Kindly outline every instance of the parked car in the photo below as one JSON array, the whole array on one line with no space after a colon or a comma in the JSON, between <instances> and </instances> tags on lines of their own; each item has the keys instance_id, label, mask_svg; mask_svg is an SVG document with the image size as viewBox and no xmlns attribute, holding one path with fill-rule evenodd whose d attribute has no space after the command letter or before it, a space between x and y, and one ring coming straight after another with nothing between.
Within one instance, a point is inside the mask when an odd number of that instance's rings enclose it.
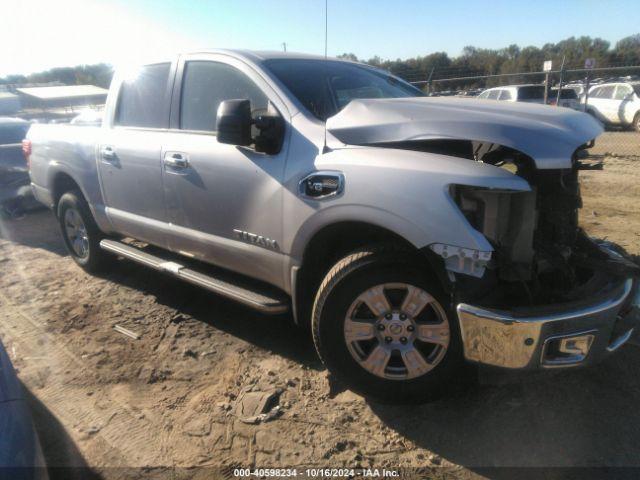
<instances>
[{"instance_id":1,"label":"parked car","mask_svg":"<svg viewBox=\"0 0 640 480\"><path fill-rule=\"evenodd\" d=\"M610 83L598 85L589 89L589 94L586 107L586 111L594 116L606 124L627 127L631 127L640 133L640 82L620 82L618 83Z\"/></svg>"},{"instance_id":2,"label":"parked car","mask_svg":"<svg viewBox=\"0 0 640 480\"><path fill-rule=\"evenodd\" d=\"M478 96L478 98L485 99L500 100L504 101L534 103L544 104L544 94L545 86L538 84L529 84L527 85L515 85L496 87L485 90Z\"/></svg>"},{"instance_id":3,"label":"parked car","mask_svg":"<svg viewBox=\"0 0 640 480\"><path fill-rule=\"evenodd\" d=\"M0 215L12 217L38 205L34 199L30 185L28 169L22 151L22 141L25 137L30 125L27 121L19 118L9 117L0 117Z\"/></svg>"},{"instance_id":4,"label":"parked car","mask_svg":"<svg viewBox=\"0 0 640 480\"><path fill-rule=\"evenodd\" d=\"M582 110L580 103L579 97L575 89L567 87L563 87L560 93L559 106L575 109L573 110ZM558 87L550 89L548 96L548 100L547 103L550 105L558 105Z\"/></svg>"},{"instance_id":5,"label":"parked car","mask_svg":"<svg viewBox=\"0 0 640 480\"><path fill-rule=\"evenodd\" d=\"M0 342L0 479L23 480L46 480L48 476L44 459L38 436L34 428L29 408L26 403L22 386L16 376L8 355Z\"/></svg>"},{"instance_id":6,"label":"parked car","mask_svg":"<svg viewBox=\"0 0 640 480\"><path fill-rule=\"evenodd\" d=\"M357 391L388 402L429 399L462 378L464 360L514 370L591 365L627 342L638 319L640 269L619 247L591 239L578 228L580 152L603 131L599 122L582 112L538 105L449 97L426 98L421 91L393 75L365 65L298 54L217 50L187 54L142 66L137 75L115 73L101 126L35 125L28 132L32 186L38 199L55 210L70 258L91 273L114 261L110 253L189 282L268 314L291 312L294 322L310 329L317 351L329 370ZM533 97L533 87L517 89L517 96Z\"/></svg>"},{"instance_id":7,"label":"parked car","mask_svg":"<svg viewBox=\"0 0 640 480\"><path fill-rule=\"evenodd\" d=\"M567 84L562 88L569 88L575 91L580 103L583 103L583 99L585 94L585 84L581 83L573 83Z\"/></svg>"}]
</instances>

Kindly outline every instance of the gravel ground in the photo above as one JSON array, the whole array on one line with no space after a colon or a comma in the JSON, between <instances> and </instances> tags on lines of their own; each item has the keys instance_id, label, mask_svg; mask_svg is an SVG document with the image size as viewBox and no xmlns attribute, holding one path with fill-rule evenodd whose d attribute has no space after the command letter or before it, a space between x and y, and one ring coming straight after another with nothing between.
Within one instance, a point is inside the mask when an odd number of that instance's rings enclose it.
<instances>
[{"instance_id":1,"label":"gravel ground","mask_svg":"<svg viewBox=\"0 0 640 480\"><path fill-rule=\"evenodd\" d=\"M52 213L43 210L20 220L0 221L0 337L11 356L29 396L48 465L86 468L56 473L65 479L92 471L107 478L141 475L189 479L212 471L179 467L217 467L225 465L276 467L326 466L338 467L427 467L436 478L446 473L461 478L500 476L491 467L528 466L640 466L640 412L635 407L640 401L640 349L634 344L624 346L620 353L594 368L520 376L481 372L479 386L424 406L402 407L378 405L343 389L322 367L307 336L293 327L289 316L265 317L195 288L119 260L108 274L95 278L84 273L66 256ZM604 172L584 172L582 224L592 233L620 243L632 253L640 254L640 163L632 158L607 158ZM279 413L272 420L251 424L243 422L235 403L261 392L278 394ZM141 336L137 341L112 329L117 323Z\"/></svg>"}]
</instances>

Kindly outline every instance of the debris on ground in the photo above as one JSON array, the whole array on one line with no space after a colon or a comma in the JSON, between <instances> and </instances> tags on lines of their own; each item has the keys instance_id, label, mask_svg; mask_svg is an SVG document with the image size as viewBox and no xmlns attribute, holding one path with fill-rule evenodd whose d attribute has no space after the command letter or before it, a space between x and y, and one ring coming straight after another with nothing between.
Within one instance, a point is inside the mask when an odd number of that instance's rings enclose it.
<instances>
[{"instance_id":1,"label":"debris on ground","mask_svg":"<svg viewBox=\"0 0 640 480\"><path fill-rule=\"evenodd\" d=\"M237 399L234 413L237 418L244 423L253 424L270 421L280 415L281 411L281 407L278 402L279 400L279 393L276 389L267 391L244 391Z\"/></svg>"},{"instance_id":2,"label":"debris on ground","mask_svg":"<svg viewBox=\"0 0 640 480\"><path fill-rule=\"evenodd\" d=\"M116 324L116 325L112 328L118 332L130 337L136 340L140 340L141 336L136 333L121 326Z\"/></svg>"}]
</instances>

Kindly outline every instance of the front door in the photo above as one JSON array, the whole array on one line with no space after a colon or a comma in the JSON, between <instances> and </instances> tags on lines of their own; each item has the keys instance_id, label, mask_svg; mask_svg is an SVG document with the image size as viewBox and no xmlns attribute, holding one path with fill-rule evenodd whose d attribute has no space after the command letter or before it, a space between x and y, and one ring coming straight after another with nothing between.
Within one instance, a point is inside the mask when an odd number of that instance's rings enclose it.
<instances>
[{"instance_id":1,"label":"front door","mask_svg":"<svg viewBox=\"0 0 640 480\"><path fill-rule=\"evenodd\" d=\"M281 284L283 272L283 259L279 247L282 243L282 188L281 184L286 156L286 144L278 154L272 155L257 153L253 149L218 143L215 135L217 108L222 101L232 99L249 99L253 113L266 109L271 99L282 115L284 108L265 82L243 63L225 58L195 56L186 58L179 68L173 97L179 99L172 110L172 130L163 146L163 177L167 210L172 227L169 240L171 249L275 284Z\"/></svg>"}]
</instances>

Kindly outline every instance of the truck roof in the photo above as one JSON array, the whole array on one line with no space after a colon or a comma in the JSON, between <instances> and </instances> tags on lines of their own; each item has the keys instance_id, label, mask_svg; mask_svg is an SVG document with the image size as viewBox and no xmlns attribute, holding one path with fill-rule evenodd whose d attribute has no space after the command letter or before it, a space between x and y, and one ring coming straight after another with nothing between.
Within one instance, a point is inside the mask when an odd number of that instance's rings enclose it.
<instances>
[{"instance_id":1,"label":"truck roof","mask_svg":"<svg viewBox=\"0 0 640 480\"><path fill-rule=\"evenodd\" d=\"M257 62L275 59L296 59L319 60L323 60L326 58L321 55L317 55L293 52L273 51L258 51L239 49L203 49L187 52L191 54L200 53L217 53L231 55L238 57L242 57ZM353 63L352 61L332 57L328 57L329 60Z\"/></svg>"}]
</instances>

